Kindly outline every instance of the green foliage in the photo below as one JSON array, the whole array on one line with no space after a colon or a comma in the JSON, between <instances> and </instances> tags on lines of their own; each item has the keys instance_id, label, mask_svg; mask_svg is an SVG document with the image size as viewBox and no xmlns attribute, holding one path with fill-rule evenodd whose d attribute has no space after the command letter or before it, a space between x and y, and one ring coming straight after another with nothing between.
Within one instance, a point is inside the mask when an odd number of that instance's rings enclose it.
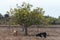
<instances>
[{"instance_id":1,"label":"green foliage","mask_svg":"<svg viewBox=\"0 0 60 40\"><path fill-rule=\"evenodd\" d=\"M0 12L0 20L3 19L3 16Z\"/></svg>"},{"instance_id":2,"label":"green foliage","mask_svg":"<svg viewBox=\"0 0 60 40\"><path fill-rule=\"evenodd\" d=\"M9 14L5 14L4 17L7 18L9 17Z\"/></svg>"},{"instance_id":3,"label":"green foliage","mask_svg":"<svg viewBox=\"0 0 60 40\"><path fill-rule=\"evenodd\" d=\"M53 25L51 24L56 24L57 18L56 18L49 16L45 16L45 17L47 20L48 24Z\"/></svg>"},{"instance_id":4,"label":"green foliage","mask_svg":"<svg viewBox=\"0 0 60 40\"><path fill-rule=\"evenodd\" d=\"M56 24L60 25L60 16L56 19L55 23L56 21Z\"/></svg>"},{"instance_id":5,"label":"green foliage","mask_svg":"<svg viewBox=\"0 0 60 40\"><path fill-rule=\"evenodd\" d=\"M21 7L19 9L17 5L17 8L12 9L7 13L10 13L17 24L23 25L24 23L24 26L28 26L27 27L31 25L38 25L43 24L44 15L43 17L44 13L43 8L39 8L39 7L35 9L31 10L32 5L28 3L29 4L23 3Z\"/></svg>"}]
</instances>

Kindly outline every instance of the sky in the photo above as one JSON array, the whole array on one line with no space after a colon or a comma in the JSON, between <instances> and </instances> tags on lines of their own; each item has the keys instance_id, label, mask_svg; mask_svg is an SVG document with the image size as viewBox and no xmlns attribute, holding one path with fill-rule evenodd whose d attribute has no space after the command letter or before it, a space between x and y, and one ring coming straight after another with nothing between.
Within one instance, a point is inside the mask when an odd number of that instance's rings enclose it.
<instances>
[{"instance_id":1,"label":"sky","mask_svg":"<svg viewBox=\"0 0 60 40\"><path fill-rule=\"evenodd\" d=\"M36 7L40 7L44 9L45 13L44 15L47 15L58 18L59 15L60 17L60 0L0 0L0 13L4 15L5 13L6 15L6 11L7 11L11 8L17 7L16 6L16 4L19 4L20 5L24 2L32 4L34 8Z\"/></svg>"}]
</instances>

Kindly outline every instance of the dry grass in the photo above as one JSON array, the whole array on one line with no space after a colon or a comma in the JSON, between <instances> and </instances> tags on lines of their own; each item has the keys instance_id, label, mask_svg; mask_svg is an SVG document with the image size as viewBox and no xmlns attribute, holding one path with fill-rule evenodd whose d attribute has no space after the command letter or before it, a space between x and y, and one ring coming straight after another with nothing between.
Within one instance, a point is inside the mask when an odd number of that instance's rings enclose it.
<instances>
[{"instance_id":1,"label":"dry grass","mask_svg":"<svg viewBox=\"0 0 60 40\"><path fill-rule=\"evenodd\" d=\"M33 36L21 36L24 34L21 28L13 28L13 29L18 31L18 36L13 36L12 32L13 34L13 31L11 27L10 30L7 28L0 27L0 40L60 40L60 30L59 32L60 28L37 28L39 29L35 28L28 28L28 34L31 35L35 35L40 32L47 32L48 35L51 35L46 37L48 38L44 38Z\"/></svg>"},{"instance_id":2,"label":"dry grass","mask_svg":"<svg viewBox=\"0 0 60 40\"><path fill-rule=\"evenodd\" d=\"M33 36L2 36L1 35L0 40L60 40L60 37L53 37L51 36L46 38L42 38Z\"/></svg>"}]
</instances>

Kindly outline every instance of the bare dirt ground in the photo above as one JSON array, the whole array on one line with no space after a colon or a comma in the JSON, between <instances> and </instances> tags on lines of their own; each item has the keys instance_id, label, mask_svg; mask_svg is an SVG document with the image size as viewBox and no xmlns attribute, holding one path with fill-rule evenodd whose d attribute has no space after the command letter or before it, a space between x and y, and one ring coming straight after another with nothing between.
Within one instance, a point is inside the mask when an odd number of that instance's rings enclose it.
<instances>
[{"instance_id":1,"label":"bare dirt ground","mask_svg":"<svg viewBox=\"0 0 60 40\"><path fill-rule=\"evenodd\" d=\"M47 34L50 35L46 37L48 38L44 38L33 36L22 36L23 34L22 28L10 28L10 29L5 27L4 29L4 27L0 27L0 40L60 40L60 28L28 28L28 34L31 35L35 35L40 32L47 32ZM12 32L13 34L13 30L17 30L19 34L18 36L13 36Z\"/></svg>"},{"instance_id":2,"label":"bare dirt ground","mask_svg":"<svg viewBox=\"0 0 60 40\"><path fill-rule=\"evenodd\" d=\"M33 36L15 36L17 37L13 36L0 36L0 40L60 40L60 36L58 37L53 37L51 36L46 38L42 38Z\"/></svg>"}]
</instances>

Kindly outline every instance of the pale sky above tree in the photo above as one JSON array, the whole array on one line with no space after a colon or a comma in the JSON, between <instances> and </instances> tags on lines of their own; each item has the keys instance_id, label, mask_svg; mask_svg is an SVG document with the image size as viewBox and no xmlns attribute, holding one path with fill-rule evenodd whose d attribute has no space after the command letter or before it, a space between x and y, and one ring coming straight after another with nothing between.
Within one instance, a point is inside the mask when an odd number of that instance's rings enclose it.
<instances>
[{"instance_id":1,"label":"pale sky above tree","mask_svg":"<svg viewBox=\"0 0 60 40\"><path fill-rule=\"evenodd\" d=\"M45 15L49 15L50 16L58 18L56 17L60 16L60 0L0 0L0 13L2 13L4 15L6 12L7 11L11 8L12 8L16 7L16 3L17 4L21 5L23 1L24 2L29 3L33 5L35 7L33 8L38 7L42 7L45 11Z\"/></svg>"}]
</instances>

